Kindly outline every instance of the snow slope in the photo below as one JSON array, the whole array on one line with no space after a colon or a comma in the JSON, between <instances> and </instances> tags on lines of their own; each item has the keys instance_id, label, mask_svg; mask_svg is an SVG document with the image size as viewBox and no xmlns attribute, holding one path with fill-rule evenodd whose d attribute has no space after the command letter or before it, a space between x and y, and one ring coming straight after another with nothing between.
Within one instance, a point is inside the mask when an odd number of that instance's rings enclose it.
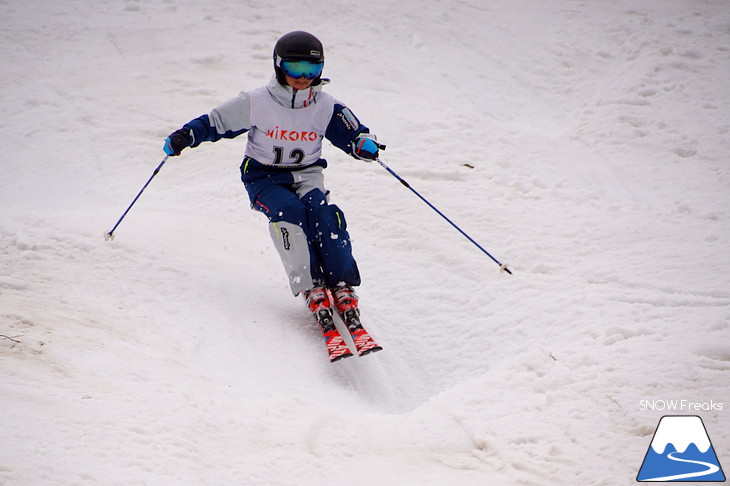
<instances>
[{"instance_id":1,"label":"snow slope","mask_svg":"<svg viewBox=\"0 0 730 486\"><path fill-rule=\"evenodd\" d=\"M0 485L328 485L337 483L411 485L612 485L633 483L662 411L641 410L641 400L684 399L701 407L674 412L701 415L722 464L730 452L730 258L727 251L730 234L730 82L730 10L724 0L659 0L596 2L568 0L372 2L102 1L1 1L2 148L0 157ZM387 163L515 272L509 277L379 166L358 162L327 146L327 184L346 213L364 283L359 289L364 320L385 351L329 365L320 337L300 300L292 298L262 217L249 210L237 173L246 137L204 146L169 161L119 228L114 243L102 239L162 158L161 142L168 133L241 90L259 86L270 78L272 44L283 32L310 29L326 44L328 91L348 104L386 145ZM724 404L724 410L701 410L709 402Z\"/></svg>"}]
</instances>

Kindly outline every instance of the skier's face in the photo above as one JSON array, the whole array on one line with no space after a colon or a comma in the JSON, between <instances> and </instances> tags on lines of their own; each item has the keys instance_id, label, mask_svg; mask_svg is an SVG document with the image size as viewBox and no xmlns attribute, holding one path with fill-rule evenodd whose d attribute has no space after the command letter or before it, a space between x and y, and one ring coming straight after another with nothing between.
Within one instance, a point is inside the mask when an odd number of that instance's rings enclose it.
<instances>
[{"instance_id":1,"label":"skier's face","mask_svg":"<svg viewBox=\"0 0 730 486\"><path fill-rule=\"evenodd\" d=\"M302 90L306 89L310 87L313 81L312 79L308 79L305 77L298 78L294 78L288 75L285 75L286 80L287 84L297 90Z\"/></svg>"}]
</instances>

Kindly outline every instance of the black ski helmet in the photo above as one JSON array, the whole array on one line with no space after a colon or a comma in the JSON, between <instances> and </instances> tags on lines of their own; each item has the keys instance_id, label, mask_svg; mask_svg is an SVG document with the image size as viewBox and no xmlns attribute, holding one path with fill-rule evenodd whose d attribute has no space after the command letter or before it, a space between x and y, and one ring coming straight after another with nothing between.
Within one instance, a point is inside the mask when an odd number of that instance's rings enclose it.
<instances>
[{"instance_id":1,"label":"black ski helmet","mask_svg":"<svg viewBox=\"0 0 730 486\"><path fill-rule=\"evenodd\" d=\"M275 73L279 83L285 86L287 85L284 73L279 65L282 59L293 60L308 60L324 62L324 55L322 43L313 35L307 32L301 31L293 31L282 36L277 42L274 48L273 56ZM321 80L320 75L313 80L313 85L319 84Z\"/></svg>"}]
</instances>

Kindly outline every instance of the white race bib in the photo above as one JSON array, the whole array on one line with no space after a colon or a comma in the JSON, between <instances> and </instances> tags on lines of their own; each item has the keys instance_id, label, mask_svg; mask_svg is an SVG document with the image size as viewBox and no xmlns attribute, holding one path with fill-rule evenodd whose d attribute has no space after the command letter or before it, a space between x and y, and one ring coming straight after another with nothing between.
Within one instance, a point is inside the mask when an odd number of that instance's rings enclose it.
<instances>
[{"instance_id":1,"label":"white race bib","mask_svg":"<svg viewBox=\"0 0 730 486\"><path fill-rule=\"evenodd\" d=\"M251 109L251 129L248 133L248 142L245 154L263 164L277 166L304 167L315 163L321 156L323 139L334 110L334 98L324 93L318 93L316 102L303 108L295 109L286 108L277 103L265 87L250 91Z\"/></svg>"}]
</instances>

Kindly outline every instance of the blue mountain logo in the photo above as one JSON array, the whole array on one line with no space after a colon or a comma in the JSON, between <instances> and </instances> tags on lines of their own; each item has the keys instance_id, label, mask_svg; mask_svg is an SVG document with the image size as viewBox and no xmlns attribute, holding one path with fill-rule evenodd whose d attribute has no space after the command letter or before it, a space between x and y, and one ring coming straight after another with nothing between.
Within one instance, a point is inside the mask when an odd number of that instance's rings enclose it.
<instances>
[{"instance_id":1,"label":"blue mountain logo","mask_svg":"<svg viewBox=\"0 0 730 486\"><path fill-rule=\"evenodd\" d=\"M637 481L666 482L681 482L686 481L709 482L724 482L726 478L720 465L701 418L697 416L664 416L660 420L637 477Z\"/></svg>"}]
</instances>

